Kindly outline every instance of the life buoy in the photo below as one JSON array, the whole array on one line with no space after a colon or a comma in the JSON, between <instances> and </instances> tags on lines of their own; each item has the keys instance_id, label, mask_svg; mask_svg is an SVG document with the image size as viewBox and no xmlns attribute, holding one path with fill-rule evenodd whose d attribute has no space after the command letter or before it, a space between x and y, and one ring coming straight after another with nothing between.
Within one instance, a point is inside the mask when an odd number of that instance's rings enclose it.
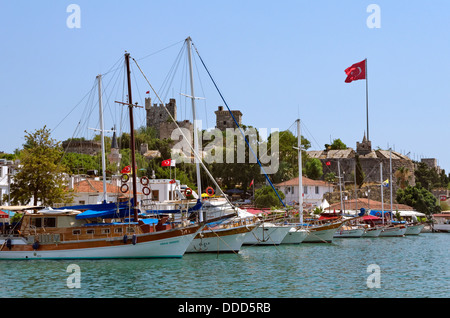
<instances>
[{"instance_id":1,"label":"life buoy","mask_svg":"<svg viewBox=\"0 0 450 318\"><path fill-rule=\"evenodd\" d=\"M128 192L129 187L128 186L126 183L124 184L122 184L120 188L120 190L123 194L124 193Z\"/></svg>"},{"instance_id":2,"label":"life buoy","mask_svg":"<svg viewBox=\"0 0 450 318\"><path fill-rule=\"evenodd\" d=\"M192 189L188 188L187 187L184 191L186 197L190 196L192 193Z\"/></svg>"},{"instance_id":3,"label":"life buoy","mask_svg":"<svg viewBox=\"0 0 450 318\"><path fill-rule=\"evenodd\" d=\"M149 181L148 177L144 176L145 177L141 177L140 182L141 184L145 186L148 185Z\"/></svg>"},{"instance_id":4,"label":"life buoy","mask_svg":"<svg viewBox=\"0 0 450 318\"><path fill-rule=\"evenodd\" d=\"M144 187L143 186L142 191L144 195L149 195L151 191L149 187Z\"/></svg>"},{"instance_id":5,"label":"life buoy","mask_svg":"<svg viewBox=\"0 0 450 318\"><path fill-rule=\"evenodd\" d=\"M207 192L208 196L213 196L214 194L214 189L211 187L207 187L206 190L206 194Z\"/></svg>"},{"instance_id":6,"label":"life buoy","mask_svg":"<svg viewBox=\"0 0 450 318\"><path fill-rule=\"evenodd\" d=\"M128 182L129 178L130 178L128 174L122 174L121 179L122 182L124 183Z\"/></svg>"},{"instance_id":7,"label":"life buoy","mask_svg":"<svg viewBox=\"0 0 450 318\"><path fill-rule=\"evenodd\" d=\"M379 217L381 217L381 212L376 212L375 215Z\"/></svg>"}]
</instances>

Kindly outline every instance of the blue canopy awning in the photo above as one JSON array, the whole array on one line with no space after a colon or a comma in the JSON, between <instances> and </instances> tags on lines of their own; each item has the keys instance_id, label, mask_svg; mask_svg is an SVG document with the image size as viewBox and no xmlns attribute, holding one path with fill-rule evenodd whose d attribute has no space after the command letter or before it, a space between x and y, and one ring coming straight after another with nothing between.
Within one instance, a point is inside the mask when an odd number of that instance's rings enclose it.
<instances>
[{"instance_id":1,"label":"blue canopy awning","mask_svg":"<svg viewBox=\"0 0 450 318\"><path fill-rule=\"evenodd\" d=\"M76 214L76 219L80 219L99 218L97 217L104 218L122 218L129 215L130 213L132 214L134 213L127 208L122 208L117 210L118 209L100 210L101 211L95 210L87 210L77 215Z\"/></svg>"}]
</instances>

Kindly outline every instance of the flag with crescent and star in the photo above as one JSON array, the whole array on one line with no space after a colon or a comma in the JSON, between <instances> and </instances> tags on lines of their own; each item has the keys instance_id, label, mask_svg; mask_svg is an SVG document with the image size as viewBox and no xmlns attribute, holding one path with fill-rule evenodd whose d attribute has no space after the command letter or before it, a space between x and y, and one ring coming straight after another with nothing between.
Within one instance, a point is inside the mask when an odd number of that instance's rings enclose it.
<instances>
[{"instance_id":1,"label":"flag with crescent and star","mask_svg":"<svg viewBox=\"0 0 450 318\"><path fill-rule=\"evenodd\" d=\"M362 61L354 64L346 69L345 70L347 77L345 80L346 84L356 80L366 79L366 60Z\"/></svg>"}]
</instances>

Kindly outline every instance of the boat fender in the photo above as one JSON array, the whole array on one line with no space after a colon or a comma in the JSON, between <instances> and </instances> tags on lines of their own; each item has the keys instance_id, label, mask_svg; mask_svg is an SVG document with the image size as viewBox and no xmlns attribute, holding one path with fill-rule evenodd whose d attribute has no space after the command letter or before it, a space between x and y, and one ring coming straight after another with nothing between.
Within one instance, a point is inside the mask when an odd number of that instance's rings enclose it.
<instances>
[{"instance_id":1,"label":"boat fender","mask_svg":"<svg viewBox=\"0 0 450 318\"><path fill-rule=\"evenodd\" d=\"M148 177L144 176L142 178L141 176L140 183L145 186L148 185L149 181Z\"/></svg>"},{"instance_id":2,"label":"boat fender","mask_svg":"<svg viewBox=\"0 0 450 318\"><path fill-rule=\"evenodd\" d=\"M124 193L128 192L129 187L127 187L129 186L125 183L121 185L120 190L123 194Z\"/></svg>"},{"instance_id":3,"label":"boat fender","mask_svg":"<svg viewBox=\"0 0 450 318\"><path fill-rule=\"evenodd\" d=\"M207 187L206 190L206 194L207 192L208 196L213 196L214 194L214 189L211 187Z\"/></svg>"},{"instance_id":4,"label":"boat fender","mask_svg":"<svg viewBox=\"0 0 450 318\"><path fill-rule=\"evenodd\" d=\"M136 234L133 234L132 239L132 244L135 245L136 245L137 241L137 237Z\"/></svg>"},{"instance_id":5,"label":"boat fender","mask_svg":"<svg viewBox=\"0 0 450 318\"><path fill-rule=\"evenodd\" d=\"M149 187L145 186L142 188L142 190L143 194L147 196L147 195L151 194L149 193L151 192Z\"/></svg>"},{"instance_id":6,"label":"boat fender","mask_svg":"<svg viewBox=\"0 0 450 318\"><path fill-rule=\"evenodd\" d=\"M6 241L6 247L11 250L12 246L12 242L10 238L9 237Z\"/></svg>"},{"instance_id":7,"label":"boat fender","mask_svg":"<svg viewBox=\"0 0 450 318\"><path fill-rule=\"evenodd\" d=\"M128 239L127 235L125 234L123 237L123 243L126 244Z\"/></svg>"},{"instance_id":8,"label":"boat fender","mask_svg":"<svg viewBox=\"0 0 450 318\"><path fill-rule=\"evenodd\" d=\"M123 174L121 177L122 184L123 183L129 182L128 181L130 177L128 174Z\"/></svg>"},{"instance_id":9,"label":"boat fender","mask_svg":"<svg viewBox=\"0 0 450 318\"><path fill-rule=\"evenodd\" d=\"M35 241L32 246L34 250L37 250L39 247L40 246L39 241Z\"/></svg>"}]
</instances>

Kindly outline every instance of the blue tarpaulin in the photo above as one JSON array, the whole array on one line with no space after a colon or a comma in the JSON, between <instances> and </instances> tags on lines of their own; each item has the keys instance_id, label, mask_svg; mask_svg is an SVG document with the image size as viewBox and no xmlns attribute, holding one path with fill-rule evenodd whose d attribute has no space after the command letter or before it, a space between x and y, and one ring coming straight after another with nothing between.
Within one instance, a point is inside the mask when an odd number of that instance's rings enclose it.
<instances>
[{"instance_id":1,"label":"blue tarpaulin","mask_svg":"<svg viewBox=\"0 0 450 318\"><path fill-rule=\"evenodd\" d=\"M76 219L81 219L96 218L100 217L101 218L121 218L127 216L131 213L132 214L133 212L126 208L122 208L118 210L117 209L113 209L100 211L92 210L87 210L77 215L76 214Z\"/></svg>"}]
</instances>

